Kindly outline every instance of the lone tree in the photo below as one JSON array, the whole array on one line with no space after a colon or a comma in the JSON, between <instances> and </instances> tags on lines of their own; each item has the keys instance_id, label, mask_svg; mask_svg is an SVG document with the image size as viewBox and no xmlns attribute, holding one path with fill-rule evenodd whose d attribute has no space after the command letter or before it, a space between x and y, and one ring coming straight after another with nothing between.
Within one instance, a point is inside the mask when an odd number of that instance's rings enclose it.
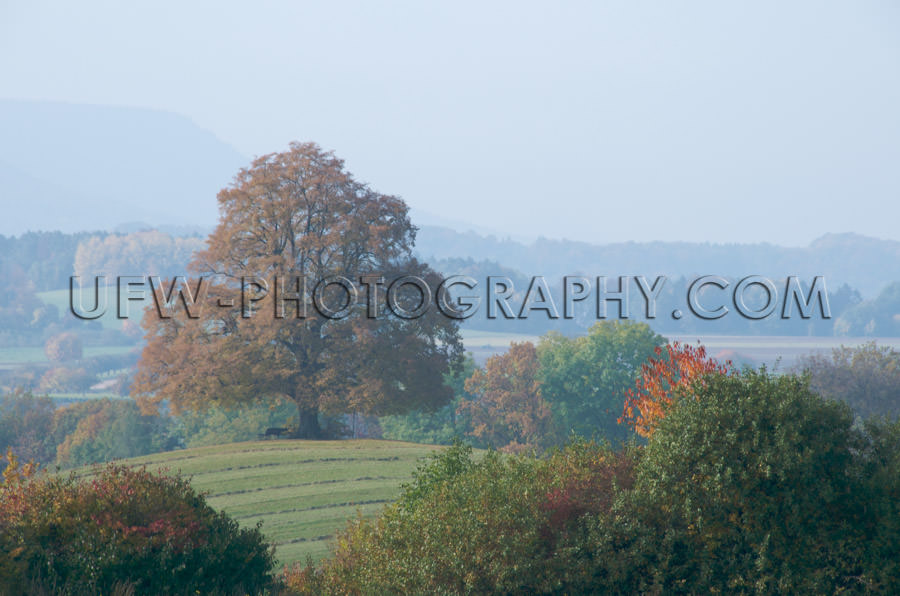
<instances>
[{"instance_id":1,"label":"lone tree","mask_svg":"<svg viewBox=\"0 0 900 596\"><path fill-rule=\"evenodd\" d=\"M261 156L237 174L231 186L219 192L220 222L207 241L207 248L194 256L189 268L199 277L177 287L190 290L199 301L192 314L185 301L172 300L165 310L148 309L142 322L147 338L134 386L142 407L149 411L165 400L174 411L236 405L259 399L286 397L297 403L299 416L296 437L321 438L319 415L355 412L380 415L440 407L453 398L442 377L461 359L462 349L457 320L442 314L433 304L440 279L437 273L411 256L417 229L411 225L406 204L397 197L380 194L352 178L339 158L312 143L291 143L289 151ZM404 317L387 308L385 297L392 281L409 274L428 281L430 296L408 284L392 294ZM254 286L240 280L252 277L271 287L265 297L244 308ZM433 306L415 318L408 314L428 300ZM353 282L353 290L339 284L341 277Z\"/></svg>"}]
</instances>

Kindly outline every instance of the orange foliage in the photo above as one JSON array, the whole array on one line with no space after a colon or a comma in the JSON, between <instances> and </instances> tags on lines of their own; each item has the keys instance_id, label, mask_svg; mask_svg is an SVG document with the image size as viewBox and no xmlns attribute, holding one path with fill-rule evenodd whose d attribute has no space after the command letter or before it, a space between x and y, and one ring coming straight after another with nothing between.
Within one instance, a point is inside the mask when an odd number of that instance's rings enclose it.
<instances>
[{"instance_id":1,"label":"orange foliage","mask_svg":"<svg viewBox=\"0 0 900 596\"><path fill-rule=\"evenodd\" d=\"M0 456L0 460L7 459L7 465L2 474L2 484L8 487L22 482L33 476L37 472L38 466L35 462L30 461L21 466L17 457L13 452L11 448L7 448L6 456Z\"/></svg>"},{"instance_id":2,"label":"orange foliage","mask_svg":"<svg viewBox=\"0 0 900 596\"><path fill-rule=\"evenodd\" d=\"M208 280L205 291L196 279L187 285L198 290L194 319L184 300L174 299L164 318L156 309L147 309L142 323L147 339L132 389L144 413L152 413L164 400L173 412L205 409L208 405L239 406L260 399L290 398L299 407L295 435L306 438L322 438L318 415L356 412L381 415L440 407L450 402L454 394L441 380L464 351L456 319L444 316L434 307L422 316L408 319L393 315L384 303L373 317L367 290L357 291L356 281L370 274L388 285L402 276L417 276L436 289L443 279L434 269L412 257L416 231L409 218L408 206L398 197L380 194L352 178L341 160L313 143L292 143L288 152L260 156L218 195L221 215L218 225L208 238L206 250L195 253L189 269ZM354 289L340 316L317 311L316 285L339 277L353 280ZM211 305L242 304L243 288L237 281L246 276L260 277L273 285L272 292L255 304L252 317L241 308L222 309ZM278 308L276 277L295 298L283 308ZM407 311L417 307L419 296L397 297ZM305 287L290 286L292 278Z\"/></svg>"},{"instance_id":3,"label":"orange foliage","mask_svg":"<svg viewBox=\"0 0 900 596\"><path fill-rule=\"evenodd\" d=\"M7 531L9 524L19 518L28 505L25 493L28 480L37 474L38 464L31 461L22 465L17 457L9 447L6 454L0 456L0 463L4 459L8 462L0 477L0 536ZM0 592L2 592L3 563L0 563Z\"/></svg>"},{"instance_id":4,"label":"orange foliage","mask_svg":"<svg viewBox=\"0 0 900 596\"><path fill-rule=\"evenodd\" d=\"M707 356L704 346L696 347L675 343L655 348L656 358L651 358L643 365L634 390L630 389L627 393L622 416L618 419L619 423L628 424L637 434L649 438L665 414L665 408L675 400L680 393L688 389L696 382L702 382L702 377L709 374L728 374L732 365L728 360L724 365Z\"/></svg>"},{"instance_id":5,"label":"orange foliage","mask_svg":"<svg viewBox=\"0 0 900 596\"><path fill-rule=\"evenodd\" d=\"M548 436L551 419L550 407L541 396L540 383L537 378L539 363L535 346L529 342L518 343L513 342L508 352L492 356L487 361L484 370L477 370L465 383L466 390L478 397L474 400L463 400L458 409L459 414L470 416L472 427L471 435L504 451L516 453L539 447L542 438Z\"/></svg>"}]
</instances>

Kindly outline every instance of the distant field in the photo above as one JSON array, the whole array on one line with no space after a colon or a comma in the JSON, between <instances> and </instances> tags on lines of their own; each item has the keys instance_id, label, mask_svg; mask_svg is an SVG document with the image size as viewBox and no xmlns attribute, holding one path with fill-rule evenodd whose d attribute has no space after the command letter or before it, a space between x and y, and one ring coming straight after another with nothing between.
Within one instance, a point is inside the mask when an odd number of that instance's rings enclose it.
<instances>
[{"instance_id":1,"label":"distant field","mask_svg":"<svg viewBox=\"0 0 900 596\"><path fill-rule=\"evenodd\" d=\"M667 336L669 340L696 345L698 341L706 347L708 353L713 356L723 352L732 352L740 356L752 360L754 365L765 364L771 368L777 363L780 371L793 366L800 356L814 352L829 353L833 349L842 346L855 347L870 341L876 341L878 345L891 347L900 351L900 338L811 337L807 336L748 336L675 335Z\"/></svg>"},{"instance_id":2,"label":"distant field","mask_svg":"<svg viewBox=\"0 0 900 596\"><path fill-rule=\"evenodd\" d=\"M676 341L693 345L700 343L706 347L708 353L713 356L725 352L728 357L738 356L756 365L766 364L770 369L777 363L780 370L791 367L800 356L815 352L828 352L842 345L854 347L870 341L875 341L880 345L900 350L900 338L780 336L753 336L695 335L668 335L664 334L670 342ZM461 332L466 350L472 352L477 362L481 365L490 355L507 352L510 342L538 341L540 336L463 329Z\"/></svg>"},{"instance_id":3,"label":"distant field","mask_svg":"<svg viewBox=\"0 0 900 596\"><path fill-rule=\"evenodd\" d=\"M48 393L47 397L56 401L57 407L74 402L101 399L124 400L133 399L128 396L122 396L111 393Z\"/></svg>"},{"instance_id":4,"label":"distant field","mask_svg":"<svg viewBox=\"0 0 900 596\"><path fill-rule=\"evenodd\" d=\"M466 350L472 354L477 364L482 365L492 355L506 352L511 342L523 342L528 341L534 343L538 341L539 337L535 335L475 330L461 328L460 333Z\"/></svg>"},{"instance_id":5,"label":"distant field","mask_svg":"<svg viewBox=\"0 0 900 596\"><path fill-rule=\"evenodd\" d=\"M398 496L400 484L409 480L420 459L437 448L436 446L377 440L319 441L271 440L188 449L125 460L128 465L146 465L152 470L162 467L191 477L192 486L208 493L208 502L215 508L225 511L249 528L261 520L263 533L278 546L276 553L281 565L304 560L308 554L316 560L327 552L329 538L359 512L370 517Z\"/></svg>"},{"instance_id":6,"label":"distant field","mask_svg":"<svg viewBox=\"0 0 900 596\"><path fill-rule=\"evenodd\" d=\"M73 316L70 312L70 288L65 289L55 290L38 293L37 295L44 303L56 306L61 316ZM117 318L116 287L100 288L101 298L104 291L108 292L106 302L106 313L98 319L104 327L116 329L120 328L123 321ZM144 308L149 302L150 292L143 292L143 299L136 301L131 301L127 307L128 318L136 323L140 323ZM88 309L94 305L94 287L89 285L84 288L83 295L83 303ZM81 297L76 294L76 300Z\"/></svg>"},{"instance_id":7,"label":"distant field","mask_svg":"<svg viewBox=\"0 0 900 596\"><path fill-rule=\"evenodd\" d=\"M42 347L15 347L13 348L0 348L0 364L22 364L48 362L48 360ZM134 346L93 346L84 348L83 353L85 357L90 357L100 355L116 355L126 353L134 349Z\"/></svg>"},{"instance_id":8,"label":"distant field","mask_svg":"<svg viewBox=\"0 0 900 596\"><path fill-rule=\"evenodd\" d=\"M460 330L462 338L467 346L473 346L506 345L513 341L519 342L526 341L537 342L538 336L534 335L514 333L496 332L468 329L464 328Z\"/></svg>"}]
</instances>

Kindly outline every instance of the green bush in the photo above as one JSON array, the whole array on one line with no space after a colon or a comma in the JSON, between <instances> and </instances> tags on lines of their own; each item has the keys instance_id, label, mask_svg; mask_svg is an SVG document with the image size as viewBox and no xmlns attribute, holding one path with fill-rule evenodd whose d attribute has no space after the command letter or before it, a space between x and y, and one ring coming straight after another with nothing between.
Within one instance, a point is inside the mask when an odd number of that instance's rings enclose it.
<instances>
[{"instance_id":1,"label":"green bush","mask_svg":"<svg viewBox=\"0 0 900 596\"><path fill-rule=\"evenodd\" d=\"M654 353L654 348L665 344L665 339L653 331L647 324L628 321L599 321L592 326L586 335L570 338L553 331L542 336L538 348L540 363L541 396L551 405L556 429L555 444L562 444L573 434L587 438L600 438L613 442L627 440L631 435L626 426L617 423L628 390L633 389L642 366Z\"/></svg>"},{"instance_id":2,"label":"green bush","mask_svg":"<svg viewBox=\"0 0 900 596\"><path fill-rule=\"evenodd\" d=\"M579 518L601 514L611 506L616 483L630 484L631 463L627 457L591 443L576 443L543 459L489 452L479 461L473 461L467 448L457 444L421 468L396 504L389 506L377 520L354 519L337 539L334 555L317 568L310 564L290 570L284 576L286 585L300 594L338 594L403 593L420 594L580 592L584 577L572 563Z\"/></svg>"},{"instance_id":3,"label":"green bush","mask_svg":"<svg viewBox=\"0 0 900 596\"><path fill-rule=\"evenodd\" d=\"M875 424L866 430L854 426L851 411L845 404L822 399L812 392L803 378L748 371L736 377L715 376L696 388L695 399L682 399L664 418L648 444L638 470L637 481L625 514L645 525L641 535L660 538L650 544L655 586L666 592L689 586L691 592L732 593L832 593L860 590L882 591L888 584L900 582L888 551L895 560L900 543L897 527L897 476L883 483L873 483L890 460L896 472L897 444L886 440L897 432ZM871 536L877 526L884 532L881 551L873 547ZM882 453L882 463L872 453ZM649 556L646 549L635 555Z\"/></svg>"}]
</instances>

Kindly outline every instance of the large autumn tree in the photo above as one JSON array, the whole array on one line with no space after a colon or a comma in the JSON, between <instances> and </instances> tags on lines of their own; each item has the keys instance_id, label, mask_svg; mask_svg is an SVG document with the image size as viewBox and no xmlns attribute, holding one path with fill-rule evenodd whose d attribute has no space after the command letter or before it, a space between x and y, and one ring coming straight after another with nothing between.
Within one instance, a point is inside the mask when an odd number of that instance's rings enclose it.
<instances>
[{"instance_id":1,"label":"large autumn tree","mask_svg":"<svg viewBox=\"0 0 900 596\"><path fill-rule=\"evenodd\" d=\"M441 380L463 353L456 319L445 316L433 305L421 316L403 318L388 309L384 297L392 281L411 274L427 281L433 294L440 281L438 274L411 255L417 229L410 222L407 205L399 198L382 194L353 179L341 160L312 143L293 143L287 152L264 155L239 172L230 186L219 193L220 222L207 241L207 249L196 254L189 269L212 282L205 286L193 280L187 286L206 297L192 315L178 300L161 314L149 308L142 321L148 337L134 386L144 407L153 407L164 401L174 410L236 405L270 397L287 397L298 405L297 437L320 437L319 415L358 412L381 415L435 407L448 403L453 393ZM269 294L244 310L241 280L250 276L264 280L270 285ZM393 296L409 313L425 300L417 288L407 285ZM278 309L276 276L283 280L282 297L299 296L299 302L284 301ZM355 283L358 292L349 291L336 282L340 276ZM306 284L292 280L301 275ZM315 287L325 290L316 296Z\"/></svg>"}]
</instances>

